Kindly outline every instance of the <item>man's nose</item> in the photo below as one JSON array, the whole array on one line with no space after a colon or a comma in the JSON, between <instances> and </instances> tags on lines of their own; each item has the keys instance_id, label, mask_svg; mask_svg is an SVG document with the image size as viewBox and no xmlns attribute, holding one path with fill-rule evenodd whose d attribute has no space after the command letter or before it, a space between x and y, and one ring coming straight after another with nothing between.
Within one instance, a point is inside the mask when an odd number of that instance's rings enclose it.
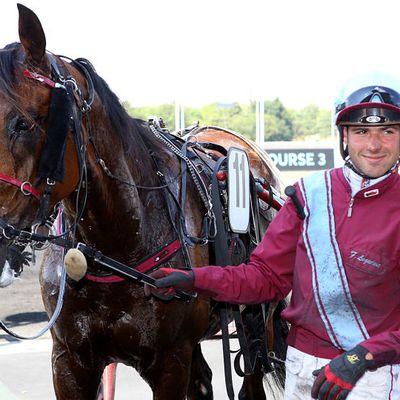
<instances>
[{"instance_id":1,"label":"man's nose","mask_svg":"<svg viewBox=\"0 0 400 400\"><path fill-rule=\"evenodd\" d=\"M382 144L381 138L380 135L376 134L372 134L369 139L368 144L368 150L373 151L379 150L381 148Z\"/></svg>"}]
</instances>

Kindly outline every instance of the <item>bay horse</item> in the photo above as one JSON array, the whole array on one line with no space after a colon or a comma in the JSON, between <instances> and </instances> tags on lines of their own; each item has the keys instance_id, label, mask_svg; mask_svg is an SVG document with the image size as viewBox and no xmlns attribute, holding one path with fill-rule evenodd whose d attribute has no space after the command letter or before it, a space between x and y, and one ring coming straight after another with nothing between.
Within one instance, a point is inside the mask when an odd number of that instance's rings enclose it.
<instances>
[{"instance_id":1,"label":"bay horse","mask_svg":"<svg viewBox=\"0 0 400 400\"><path fill-rule=\"evenodd\" d=\"M142 285L118 274L112 274L94 257L100 253L122 264L136 267L146 265L146 273L159 266L154 259L166 257L163 266L180 267L188 266L197 267L210 263L210 253L206 232L210 217L210 204L206 189L196 168L182 173L182 163L187 162L171 143L170 136L158 136L163 129L152 129L148 123L128 116L118 99L86 59L71 60L46 51L46 38L37 15L19 3L19 43L10 44L0 51L0 241L1 268L16 264L8 261L7 250L12 246L22 247L40 237L37 233L61 201L68 224L60 240L72 246L80 241L95 250L93 258L89 257L87 274L78 282L68 278L65 287L63 308L51 332L53 341L52 356L53 383L57 399L96 399L104 367L111 363L120 362L135 368L151 388L155 400L212 399L211 372L201 352L200 341L206 338L210 329L212 305L208 298L200 296L189 301L166 301L144 297ZM60 289L60 275L53 244L41 272L41 288L47 314L53 314ZM241 399L265 399L261 378L256 389L242 389ZM270 168L258 159L251 161L252 168L264 168L264 176L273 182L275 178Z\"/></svg>"}]
</instances>

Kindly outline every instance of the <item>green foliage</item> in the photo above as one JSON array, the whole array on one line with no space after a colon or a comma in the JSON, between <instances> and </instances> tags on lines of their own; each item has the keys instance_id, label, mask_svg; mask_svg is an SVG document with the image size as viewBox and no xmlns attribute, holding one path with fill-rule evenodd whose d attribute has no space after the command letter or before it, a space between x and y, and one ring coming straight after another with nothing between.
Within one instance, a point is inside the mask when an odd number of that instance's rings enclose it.
<instances>
[{"instance_id":1,"label":"green foliage","mask_svg":"<svg viewBox=\"0 0 400 400\"><path fill-rule=\"evenodd\" d=\"M166 126L171 130L173 130L175 125L175 104L164 104L157 106L133 107L127 102L123 102L123 105L127 111L132 117L140 119L146 120L150 117L156 116L158 118L162 118Z\"/></svg>"},{"instance_id":2,"label":"green foliage","mask_svg":"<svg viewBox=\"0 0 400 400\"><path fill-rule=\"evenodd\" d=\"M255 124L255 118L251 105L241 105L238 103L226 104L214 103L198 109L192 108L185 108L185 120L187 125L198 122L202 125L220 126L240 133L254 140Z\"/></svg>"},{"instance_id":3,"label":"green foliage","mask_svg":"<svg viewBox=\"0 0 400 400\"><path fill-rule=\"evenodd\" d=\"M294 122L294 138L297 140L304 140L311 137L318 137L323 138L328 137L331 133L331 116L329 110L321 110L317 105L310 105L299 110L292 110L292 119Z\"/></svg>"},{"instance_id":4,"label":"green foliage","mask_svg":"<svg viewBox=\"0 0 400 400\"><path fill-rule=\"evenodd\" d=\"M286 109L280 100L277 98L272 101L266 101L264 107L265 133L265 137L264 135L266 141L291 141L294 135L293 122L290 117L290 113Z\"/></svg>"},{"instance_id":5,"label":"green foliage","mask_svg":"<svg viewBox=\"0 0 400 400\"><path fill-rule=\"evenodd\" d=\"M282 141L314 139L329 137L331 133L331 118L329 110L321 109L315 105L310 105L300 109L287 109L277 97L272 101L264 101L264 113L265 141ZM223 127L240 133L253 140L255 139L256 123L255 101L244 104L234 103L229 104L213 103L197 108L188 107L184 108L185 125L188 126L198 122L201 126L208 125ZM151 116L161 117L166 125L171 131L175 130L175 104L163 104L158 106L132 107L128 102L122 103L129 114L134 117L146 120Z\"/></svg>"}]
</instances>

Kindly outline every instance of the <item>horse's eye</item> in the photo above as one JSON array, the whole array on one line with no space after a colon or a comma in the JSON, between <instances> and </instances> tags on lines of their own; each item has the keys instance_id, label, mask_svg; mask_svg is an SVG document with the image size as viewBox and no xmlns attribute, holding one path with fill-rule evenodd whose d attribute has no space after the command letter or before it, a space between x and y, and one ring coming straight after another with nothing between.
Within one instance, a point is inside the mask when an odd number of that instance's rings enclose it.
<instances>
[{"instance_id":1,"label":"horse's eye","mask_svg":"<svg viewBox=\"0 0 400 400\"><path fill-rule=\"evenodd\" d=\"M10 139L10 143L12 147L13 147L16 142L19 138L27 138L30 136L25 134L29 133L33 128L33 124L29 123L29 120L26 119L21 116L17 115L15 117L11 119L8 126L8 130Z\"/></svg>"},{"instance_id":2,"label":"horse's eye","mask_svg":"<svg viewBox=\"0 0 400 400\"><path fill-rule=\"evenodd\" d=\"M29 131L30 127L27 121L21 118L20 118L16 121L13 131L14 129L14 132L19 134L22 133Z\"/></svg>"}]
</instances>

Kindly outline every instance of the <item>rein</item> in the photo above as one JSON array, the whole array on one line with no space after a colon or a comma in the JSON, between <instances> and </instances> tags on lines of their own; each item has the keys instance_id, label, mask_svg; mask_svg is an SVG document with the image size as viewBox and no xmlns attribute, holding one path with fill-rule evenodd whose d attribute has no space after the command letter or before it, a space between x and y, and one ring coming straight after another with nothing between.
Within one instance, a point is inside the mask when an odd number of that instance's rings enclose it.
<instances>
[{"instance_id":1,"label":"rein","mask_svg":"<svg viewBox=\"0 0 400 400\"><path fill-rule=\"evenodd\" d=\"M9 328L7 326L1 319L0 322L0 326L6 333L15 338L22 340L32 340L36 339L40 337L53 327L59 316L62 310L64 294L65 290L66 278L66 272L64 267L62 265L60 280L60 289L58 294L56 306L52 316L48 322L39 332L32 336L23 336L16 333ZM59 208L58 215L59 219L56 228L56 232L60 233L62 229L61 211Z\"/></svg>"},{"instance_id":2,"label":"rein","mask_svg":"<svg viewBox=\"0 0 400 400\"><path fill-rule=\"evenodd\" d=\"M169 259L181 248L179 240L175 240L153 254L139 261L138 264L132 267L119 262L109 257L105 256L98 250L83 243L74 244L71 240L63 238L65 232L58 235L44 235L17 229L8 224L4 226L0 219L0 229L3 233L6 228L9 239L15 240L20 244L28 245L30 243L37 245L49 242L67 249L75 248L81 251L85 256L102 265L123 275L133 279L139 283L146 284L155 287L155 279L140 271L148 271L148 268L152 269L165 262ZM177 290L176 297L181 300L188 301L196 297L196 294L189 294L183 291ZM137 266L140 270L134 269Z\"/></svg>"}]
</instances>

